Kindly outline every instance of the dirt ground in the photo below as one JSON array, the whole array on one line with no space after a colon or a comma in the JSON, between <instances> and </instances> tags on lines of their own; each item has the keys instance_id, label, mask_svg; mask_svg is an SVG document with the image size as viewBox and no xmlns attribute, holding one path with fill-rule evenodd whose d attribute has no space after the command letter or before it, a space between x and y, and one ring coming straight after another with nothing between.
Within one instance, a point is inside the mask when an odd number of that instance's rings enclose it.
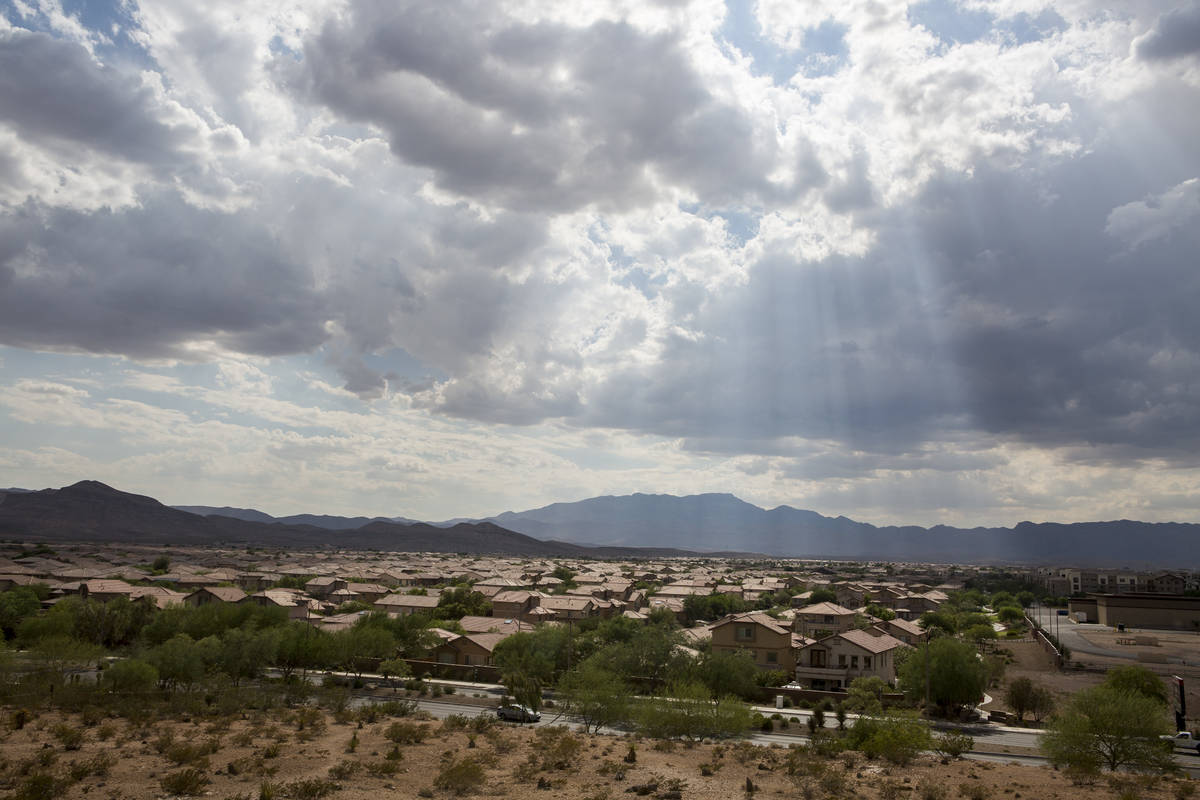
<instances>
[{"instance_id":1,"label":"dirt ground","mask_svg":"<svg viewBox=\"0 0 1200 800\"><path fill-rule=\"evenodd\" d=\"M598 800L643 796L664 800L796 797L912 798L916 800L951 800L958 797L1063 800L1132 797L1169 800L1196 788L1184 779L1162 779L1147 785L1131 778L1119 785L1103 780L1091 786L1078 786L1053 768L964 761L943 764L926 757L907 767L891 766L850 752L831 759L810 754L793 761L794 775L787 774L788 750L739 744L667 745L655 742L494 724L488 716L483 731L453 730L442 722L387 718L361 722L337 722L326 713L281 710L240 719L156 722L140 725L113 718L85 723L77 716L43 713L14 731L12 709L2 709L4 724L0 737L0 791L12 797L56 797L95 800L146 800L171 796L160 781L190 768L203 783L193 790L205 797L250 799L331 797L343 800L456 796L455 789L434 787L445 768L468 758L480 767L480 784L465 791L481 797ZM60 781L48 794L34 794L31 779L41 773ZM418 727L424 741L395 744L386 735L394 723L393 738L411 738ZM633 743L636 760L625 761ZM746 793L748 779L755 791Z\"/></svg>"},{"instance_id":2,"label":"dirt ground","mask_svg":"<svg viewBox=\"0 0 1200 800\"><path fill-rule=\"evenodd\" d=\"M1087 653L1074 654L1071 667L1061 671L1055 669L1052 659L1041 645L1035 642L1005 643L1001 645L1013 654L1014 662L1007 667L1001 688L988 690L993 699L984 709L1009 711L1003 699L1008 683L1019 677L1026 677L1051 690L1061 707L1075 692L1102 683L1108 669L1137 663L1160 675L1167 682L1173 707L1177 689L1171 678L1177 675L1184 679L1189 725L1192 729L1200 726L1200 634L1174 631L1141 631L1121 634L1103 629L1092 629L1083 634L1087 640L1101 647L1116 650L1151 650L1164 655L1184 658L1186 664L1167 664L1115 658ZM1116 644L1116 638L1136 635L1153 636L1158 640L1160 646L1134 648Z\"/></svg>"}]
</instances>

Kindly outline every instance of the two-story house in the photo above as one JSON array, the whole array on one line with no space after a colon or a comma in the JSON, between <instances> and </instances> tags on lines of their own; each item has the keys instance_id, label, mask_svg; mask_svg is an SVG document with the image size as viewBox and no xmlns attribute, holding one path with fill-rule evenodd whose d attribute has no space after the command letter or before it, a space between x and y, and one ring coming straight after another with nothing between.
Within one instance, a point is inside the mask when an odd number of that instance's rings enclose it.
<instances>
[{"instance_id":1,"label":"two-story house","mask_svg":"<svg viewBox=\"0 0 1200 800\"><path fill-rule=\"evenodd\" d=\"M823 602L801 608L796 610L792 626L793 631L808 638L817 639L851 629L854 625L856 613L851 609L829 602Z\"/></svg>"},{"instance_id":2,"label":"two-story house","mask_svg":"<svg viewBox=\"0 0 1200 800\"><path fill-rule=\"evenodd\" d=\"M713 652L735 652L741 649L749 652L756 666L764 670L782 670L790 674L795 667L794 651L808 640L795 634L784 624L762 611L728 615L710 626L712 648Z\"/></svg>"},{"instance_id":3,"label":"two-story house","mask_svg":"<svg viewBox=\"0 0 1200 800\"><path fill-rule=\"evenodd\" d=\"M796 682L807 688L822 690L845 688L854 680L861 677L879 677L890 685L895 683L895 653L908 646L898 639L877 629L853 629L831 635L800 648L795 669Z\"/></svg>"}]
</instances>

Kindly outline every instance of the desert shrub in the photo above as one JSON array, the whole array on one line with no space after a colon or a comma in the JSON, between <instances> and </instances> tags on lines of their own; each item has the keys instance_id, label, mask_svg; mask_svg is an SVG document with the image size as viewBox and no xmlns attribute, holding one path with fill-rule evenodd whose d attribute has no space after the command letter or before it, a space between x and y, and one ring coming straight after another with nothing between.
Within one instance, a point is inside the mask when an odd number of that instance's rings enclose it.
<instances>
[{"instance_id":1,"label":"desert shrub","mask_svg":"<svg viewBox=\"0 0 1200 800\"><path fill-rule=\"evenodd\" d=\"M465 729L469 726L471 718L464 714L451 714L443 719L442 726L442 731L451 732Z\"/></svg>"},{"instance_id":2,"label":"desert shrub","mask_svg":"<svg viewBox=\"0 0 1200 800\"><path fill-rule=\"evenodd\" d=\"M881 757L896 765L906 765L922 750L931 746L931 737L928 726L916 719L905 717L874 717L862 716L846 735L847 746L861 750L870 757Z\"/></svg>"},{"instance_id":3,"label":"desert shrub","mask_svg":"<svg viewBox=\"0 0 1200 800\"><path fill-rule=\"evenodd\" d=\"M484 767L471 757L461 759L452 759L445 763L434 780L434 787L448 791L458 795L470 794L484 785L486 777Z\"/></svg>"},{"instance_id":4,"label":"desert shrub","mask_svg":"<svg viewBox=\"0 0 1200 800\"><path fill-rule=\"evenodd\" d=\"M535 747L540 756L540 764L542 769L549 770L558 770L569 769L574 763L577 758L582 747L582 741L579 737L575 736L564 726L542 727L536 731L537 741Z\"/></svg>"},{"instance_id":5,"label":"desert shrub","mask_svg":"<svg viewBox=\"0 0 1200 800\"><path fill-rule=\"evenodd\" d=\"M949 731L933 736L933 748L938 754L948 758L955 759L959 758L965 753L969 752L974 747L974 739L968 734L957 731Z\"/></svg>"},{"instance_id":6,"label":"desert shrub","mask_svg":"<svg viewBox=\"0 0 1200 800\"><path fill-rule=\"evenodd\" d=\"M397 774L401 768L398 760L384 760L375 762L367 762L364 766L365 770L371 775L381 777L389 776Z\"/></svg>"},{"instance_id":7,"label":"desert shrub","mask_svg":"<svg viewBox=\"0 0 1200 800\"><path fill-rule=\"evenodd\" d=\"M1174 790L1174 797L1178 800L1188 800L1196 795L1196 787L1195 783L1186 779L1175 785Z\"/></svg>"},{"instance_id":8,"label":"desert shrub","mask_svg":"<svg viewBox=\"0 0 1200 800\"><path fill-rule=\"evenodd\" d=\"M901 782L892 780L882 782L878 787L879 795L880 800L901 800L905 795L906 789Z\"/></svg>"},{"instance_id":9,"label":"desert shrub","mask_svg":"<svg viewBox=\"0 0 1200 800\"><path fill-rule=\"evenodd\" d=\"M282 792L285 796L294 800L318 800L338 790L340 786L332 781L319 778L311 778L296 780L284 785Z\"/></svg>"},{"instance_id":10,"label":"desert shrub","mask_svg":"<svg viewBox=\"0 0 1200 800\"><path fill-rule=\"evenodd\" d=\"M219 750L219 742L213 738L205 741L194 744L183 742L173 742L163 750L162 754L170 761L178 766L188 764L199 767L208 765L207 756Z\"/></svg>"},{"instance_id":11,"label":"desert shrub","mask_svg":"<svg viewBox=\"0 0 1200 800\"><path fill-rule=\"evenodd\" d=\"M68 771L72 781L78 781L89 776L106 777L115 762L115 758L108 752L101 752L91 758L72 764Z\"/></svg>"},{"instance_id":12,"label":"desert shrub","mask_svg":"<svg viewBox=\"0 0 1200 800\"><path fill-rule=\"evenodd\" d=\"M978 783L962 783L959 787L960 796L968 800L987 800L990 794L988 788L982 784Z\"/></svg>"},{"instance_id":13,"label":"desert shrub","mask_svg":"<svg viewBox=\"0 0 1200 800\"><path fill-rule=\"evenodd\" d=\"M77 750L81 747L84 737L83 731L76 727L63 723L54 726L51 731L54 736L63 746L67 750Z\"/></svg>"},{"instance_id":14,"label":"desert shrub","mask_svg":"<svg viewBox=\"0 0 1200 800\"><path fill-rule=\"evenodd\" d=\"M361 766L358 762L351 760L344 760L329 768L328 773L330 777L336 780L344 780L352 776Z\"/></svg>"},{"instance_id":15,"label":"desert shrub","mask_svg":"<svg viewBox=\"0 0 1200 800\"><path fill-rule=\"evenodd\" d=\"M916 797L920 800L947 800L948 792L944 784L940 783L933 777L927 776L920 781L916 787Z\"/></svg>"},{"instance_id":16,"label":"desert shrub","mask_svg":"<svg viewBox=\"0 0 1200 800\"><path fill-rule=\"evenodd\" d=\"M58 800L65 792L67 788L65 782L49 774L41 773L35 773L24 778L17 787L16 791L8 797L12 800Z\"/></svg>"},{"instance_id":17,"label":"desert shrub","mask_svg":"<svg viewBox=\"0 0 1200 800\"><path fill-rule=\"evenodd\" d=\"M164 792L171 795L197 796L203 793L205 787L210 781L206 774L200 769L188 768L173 773L169 773L160 780L160 784Z\"/></svg>"},{"instance_id":18,"label":"desert shrub","mask_svg":"<svg viewBox=\"0 0 1200 800\"><path fill-rule=\"evenodd\" d=\"M410 722L394 722L384 731L384 736L391 741L398 744L418 744L424 741L428 732L427 726Z\"/></svg>"}]
</instances>

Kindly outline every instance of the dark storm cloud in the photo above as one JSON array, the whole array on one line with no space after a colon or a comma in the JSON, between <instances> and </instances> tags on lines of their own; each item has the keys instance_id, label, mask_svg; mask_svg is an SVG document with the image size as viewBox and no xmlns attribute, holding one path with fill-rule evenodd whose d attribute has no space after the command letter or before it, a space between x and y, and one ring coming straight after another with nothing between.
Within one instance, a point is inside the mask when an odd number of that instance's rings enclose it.
<instances>
[{"instance_id":1,"label":"dark storm cloud","mask_svg":"<svg viewBox=\"0 0 1200 800\"><path fill-rule=\"evenodd\" d=\"M12 126L25 140L78 145L128 161L162 165L179 162L181 148L196 140L196 129L162 122L155 94L135 77L95 63L83 47L40 33L17 30L0 33L0 123Z\"/></svg>"},{"instance_id":2,"label":"dark storm cloud","mask_svg":"<svg viewBox=\"0 0 1200 800\"><path fill-rule=\"evenodd\" d=\"M287 259L266 231L237 217L197 210L168 195L135 209L88 214L27 204L0 221L0 339L4 344L33 348L56 347L144 357L178 356L188 340L212 338L231 350L267 356L312 350L324 340L322 304L305 269Z\"/></svg>"},{"instance_id":3,"label":"dark storm cloud","mask_svg":"<svg viewBox=\"0 0 1200 800\"><path fill-rule=\"evenodd\" d=\"M1160 16L1151 30L1135 42L1135 52L1139 58L1149 61L1167 60L1200 53L1200 4L1194 3L1188 6L1177 8Z\"/></svg>"},{"instance_id":4,"label":"dark storm cloud","mask_svg":"<svg viewBox=\"0 0 1200 800\"><path fill-rule=\"evenodd\" d=\"M1200 154L1189 144L1200 138L1200 118L1140 133L1137 151L1117 140L1082 157L1051 162L1037 177L980 166L971 176L943 172L907 206L870 213L879 238L867 255L803 263L786 254L771 255L751 267L746 284L707 300L688 324L695 335L672 338L659 364L620 371L588 393L587 421L685 438L692 450L728 451L720 442L745 441L754 453L787 453L762 443L789 436L840 443L896 469L940 469L937 455L889 461L888 454L910 454L923 442L981 435L1064 449L1069 458L1125 460L1158 456L1188 462L1200 444L1200 278L1194 254L1200 249L1200 204L1195 202L1195 182L1179 176L1200 174ZM797 476L854 474L855 462L798 454ZM1180 99L1173 89L1133 98L1128 113L1153 118Z\"/></svg>"},{"instance_id":5,"label":"dark storm cloud","mask_svg":"<svg viewBox=\"0 0 1200 800\"><path fill-rule=\"evenodd\" d=\"M590 204L621 208L646 202L655 188L648 170L717 202L774 191L767 180L774 138L759 136L742 112L715 99L706 89L672 34L645 34L624 23L598 22L582 29L501 19L494 5L454 2L406 6L380 2L356 3L349 14L329 24L305 45L303 62L290 78L301 93L348 117L384 128L394 153L404 161L432 169L441 188L517 208L564 211Z\"/></svg>"}]
</instances>

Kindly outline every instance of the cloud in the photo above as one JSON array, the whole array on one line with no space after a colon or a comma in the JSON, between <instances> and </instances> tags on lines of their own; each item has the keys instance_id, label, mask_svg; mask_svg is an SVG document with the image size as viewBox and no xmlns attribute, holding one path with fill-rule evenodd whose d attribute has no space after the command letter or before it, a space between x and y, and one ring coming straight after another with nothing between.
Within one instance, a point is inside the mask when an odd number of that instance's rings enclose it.
<instances>
[{"instance_id":1,"label":"cloud","mask_svg":"<svg viewBox=\"0 0 1200 800\"><path fill-rule=\"evenodd\" d=\"M82 46L40 33L13 30L0 33L0 122L11 126L25 139L43 144L58 143L84 147L104 155L142 164L178 166L199 143L200 133L194 119L171 119L155 87L136 76L123 74L111 67L96 63Z\"/></svg>"},{"instance_id":2,"label":"cloud","mask_svg":"<svg viewBox=\"0 0 1200 800\"><path fill-rule=\"evenodd\" d=\"M662 184L678 186L714 202L739 201L774 192L767 175L775 139L739 108L714 96L705 86L676 32L646 33L625 22L595 21L580 26L526 21L504 14L498 5L453 2L430 6L367 1L354 4L347 15L331 21L305 42L303 62L290 71L296 92L350 119L375 125L385 131L394 154L408 163L430 169L440 189L509 208L562 212L589 206L619 210L649 204L661 194Z\"/></svg>"},{"instance_id":3,"label":"cloud","mask_svg":"<svg viewBox=\"0 0 1200 800\"><path fill-rule=\"evenodd\" d=\"M1134 41L1134 51L1139 58L1146 61L1165 61L1200 54L1200 5L1194 2L1173 9L1161 15L1149 31Z\"/></svg>"},{"instance_id":4,"label":"cloud","mask_svg":"<svg viewBox=\"0 0 1200 800\"><path fill-rule=\"evenodd\" d=\"M196 209L169 195L155 198L144 207L112 212L86 213L28 203L13 214L0 217L0 288L0 341L11 346L60 348L145 358L188 357L190 344L208 339L231 351L272 355L309 351L325 341L323 301L314 289L307 268L290 260L261 228L235 216Z\"/></svg>"},{"instance_id":5,"label":"cloud","mask_svg":"<svg viewBox=\"0 0 1200 800\"><path fill-rule=\"evenodd\" d=\"M1132 249L1152 240L1168 236L1174 230L1195 226L1200 219L1200 179L1191 178L1158 195L1119 206L1110 213L1105 228L1106 233L1125 241Z\"/></svg>"}]
</instances>

